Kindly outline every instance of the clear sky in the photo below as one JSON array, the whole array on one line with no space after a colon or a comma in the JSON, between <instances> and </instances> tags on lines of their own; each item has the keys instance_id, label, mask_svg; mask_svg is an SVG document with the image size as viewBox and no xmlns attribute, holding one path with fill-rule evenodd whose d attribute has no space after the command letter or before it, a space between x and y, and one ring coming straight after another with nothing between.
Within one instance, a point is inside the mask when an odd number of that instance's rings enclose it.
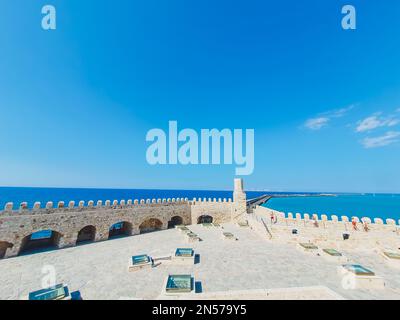
<instances>
[{"instance_id":1,"label":"clear sky","mask_svg":"<svg viewBox=\"0 0 400 320\"><path fill-rule=\"evenodd\" d=\"M232 128L253 128L255 132L255 171L245 179L247 189L300 191L400 192L400 2L396 0L340 1L298 0L266 1L209 0L197 1L175 0L154 1L118 0L0 0L0 186L40 186L153 188L231 189L235 171L232 165L210 166L150 166L146 161L146 132L153 128L167 129L168 121L176 120L181 128ZM57 8L57 30L45 32L41 27L41 7L50 3ZM357 30L343 30L341 9L344 4L353 4L357 10Z\"/></svg>"}]
</instances>

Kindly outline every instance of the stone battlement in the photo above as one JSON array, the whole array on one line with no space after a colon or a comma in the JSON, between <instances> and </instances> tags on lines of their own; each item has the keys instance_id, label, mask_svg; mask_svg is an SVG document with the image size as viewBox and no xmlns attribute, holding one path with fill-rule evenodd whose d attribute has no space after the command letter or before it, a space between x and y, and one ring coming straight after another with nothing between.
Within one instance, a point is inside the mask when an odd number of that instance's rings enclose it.
<instances>
[{"instance_id":1,"label":"stone battlement","mask_svg":"<svg viewBox=\"0 0 400 320\"><path fill-rule=\"evenodd\" d=\"M300 243L312 243L321 248L331 248L339 251L346 250L346 251L371 250L379 253L385 250L397 250L400 246L400 227L389 220L389 224L384 224L382 219L378 219L376 223L368 223L366 230L360 220L356 224L356 228L354 228L351 220L343 216L343 220L336 219L337 216L333 215L333 219L329 220L322 217L317 220L309 219L308 215L296 215L286 214L267 208L258 206L254 210L252 214L248 215L248 221L251 228L262 237L270 241L282 243L298 245ZM279 217L277 222L269 220L272 212Z\"/></svg>"},{"instance_id":2,"label":"stone battlement","mask_svg":"<svg viewBox=\"0 0 400 320\"><path fill-rule=\"evenodd\" d=\"M107 240L115 236L125 235L129 236L147 232L171 228L178 224L194 224L212 221L218 223L226 222L238 219L246 213L246 198L243 190L235 190L234 194L240 192L242 196L234 201L230 199L213 198L193 199L184 198L152 199L109 201L81 201L77 202L71 201L67 204L61 201L56 204L48 201L44 207L37 201L31 209L26 202L21 203L16 210L13 203L7 203L4 210L0 212L0 258L6 258L16 256L22 253L29 252L32 248L43 247L64 248L74 246L83 242ZM37 233L42 231L52 234L47 238L36 238Z\"/></svg>"},{"instance_id":3,"label":"stone battlement","mask_svg":"<svg viewBox=\"0 0 400 320\"><path fill-rule=\"evenodd\" d=\"M292 226L301 225L308 226L308 225L312 226L313 222L316 221L321 225L318 227L332 227L337 226L340 228L351 229L351 223L353 219L357 222L358 226L356 227L361 228L360 223L366 222L370 228L379 228L380 226L385 227L389 230L393 230L393 227L400 227L400 219L398 220L398 224L396 224L396 220L392 219L386 219L376 218L372 219L368 217L359 218L355 217L332 215L329 216L325 214L320 215L316 214L312 214L304 213L305 214L298 213L294 214L290 212L286 213L274 210L269 208L259 206L253 211L257 214L262 214L268 216L273 212L278 218L278 224L283 224Z\"/></svg>"},{"instance_id":4,"label":"stone battlement","mask_svg":"<svg viewBox=\"0 0 400 320\"><path fill-rule=\"evenodd\" d=\"M29 214L44 214L73 211L79 210L79 211L108 208L113 209L118 209L129 208L139 206L160 206L160 207L173 204L179 204L184 203L192 205L201 205L209 203L231 203L233 199L219 198L194 198L190 200L187 198L160 198L156 199L115 200L113 201L108 200L104 201L100 200L96 202L92 201L87 202L83 201L76 202L74 201L69 201L67 206L64 201L59 201L56 206L52 201L47 202L43 207L41 202L35 202L32 208L29 207L27 202L21 202L18 208L16 210L13 202L8 202L5 206L3 211L0 211L0 215Z\"/></svg>"},{"instance_id":5,"label":"stone battlement","mask_svg":"<svg viewBox=\"0 0 400 320\"><path fill-rule=\"evenodd\" d=\"M279 212L271 209L267 209L271 212L275 212L279 216L289 221L297 220L298 221L303 221L307 222L316 220L322 222L326 221L327 222L350 222L354 219L357 223L364 222L368 224L389 225L396 225L396 219L387 218L389 219L374 218L372 219L368 217L364 217L360 218L355 216L351 217L343 215L339 217L338 215L330 215L330 216L323 214L319 215L317 214L313 214L303 213L305 214L298 213L294 214L290 212L286 214L282 212ZM397 223L400 225L400 218Z\"/></svg>"}]
</instances>

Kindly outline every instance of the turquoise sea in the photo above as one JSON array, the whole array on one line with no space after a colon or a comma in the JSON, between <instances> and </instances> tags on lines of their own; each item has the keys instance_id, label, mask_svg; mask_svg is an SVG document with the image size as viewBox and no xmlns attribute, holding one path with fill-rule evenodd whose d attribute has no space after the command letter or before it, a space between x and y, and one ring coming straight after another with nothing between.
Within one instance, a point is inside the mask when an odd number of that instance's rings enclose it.
<instances>
[{"instance_id":1,"label":"turquoise sea","mask_svg":"<svg viewBox=\"0 0 400 320\"><path fill-rule=\"evenodd\" d=\"M318 197L301 197L273 198L264 205L270 208L287 213L289 212L296 213L322 214L342 216L343 215L360 217L367 217L374 218L378 217L383 219L392 218L396 220L400 219L400 194L340 194L336 196Z\"/></svg>"}]
</instances>

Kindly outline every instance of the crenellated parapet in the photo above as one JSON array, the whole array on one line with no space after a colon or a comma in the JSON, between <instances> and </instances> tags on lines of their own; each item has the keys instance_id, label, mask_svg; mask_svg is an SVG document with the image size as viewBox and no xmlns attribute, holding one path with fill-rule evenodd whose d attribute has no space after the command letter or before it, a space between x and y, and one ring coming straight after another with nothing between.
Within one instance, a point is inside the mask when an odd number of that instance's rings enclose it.
<instances>
[{"instance_id":1,"label":"crenellated parapet","mask_svg":"<svg viewBox=\"0 0 400 320\"><path fill-rule=\"evenodd\" d=\"M191 203L188 198L174 198L170 199L149 199L121 200L105 201L99 200L96 202L92 200L86 202L82 200L78 202L69 201L67 205L64 201L59 201L56 205L54 202L50 201L44 204L40 202L35 202L31 208L29 207L27 202L23 202L17 206L13 202L8 202L5 206L3 211L0 211L0 215L6 216L7 215L35 215L40 214L63 213L80 211L92 211L97 209L101 210L106 209L126 209L143 206L161 207L170 205L189 204Z\"/></svg>"},{"instance_id":2,"label":"crenellated parapet","mask_svg":"<svg viewBox=\"0 0 400 320\"><path fill-rule=\"evenodd\" d=\"M385 219L377 218L373 219L366 217L359 218L345 215L336 215L301 213L285 213L261 206L257 206L248 217L248 221L251 228L262 237L268 240L287 244L312 243L316 245L320 248L332 248L340 251L344 250L355 251L367 249L376 252L382 252L382 250L395 249L400 248L400 221L397 222L393 219Z\"/></svg>"},{"instance_id":3,"label":"crenellated parapet","mask_svg":"<svg viewBox=\"0 0 400 320\"><path fill-rule=\"evenodd\" d=\"M223 203L232 203L232 199L230 198L226 199L228 198L193 198L191 202L192 205L200 205L210 203L208 204Z\"/></svg>"},{"instance_id":4,"label":"crenellated parapet","mask_svg":"<svg viewBox=\"0 0 400 320\"><path fill-rule=\"evenodd\" d=\"M210 216L214 222L219 223L227 222L232 220L232 213L234 209L234 202L232 202L232 199L212 198L200 198L191 200L191 207L192 223L199 223L202 216Z\"/></svg>"},{"instance_id":5,"label":"crenellated parapet","mask_svg":"<svg viewBox=\"0 0 400 320\"><path fill-rule=\"evenodd\" d=\"M266 214L270 214L272 213L276 215L281 223L295 224L296 223L309 223L318 222L330 224L335 223L342 224L351 225L354 220L358 224L363 224L381 226L400 226L400 219L396 221L395 219L387 218L388 219L363 217L361 218L355 216L351 216L341 215L340 217L337 215L316 214L302 213L294 213L290 212L286 213L263 207L256 208Z\"/></svg>"}]
</instances>

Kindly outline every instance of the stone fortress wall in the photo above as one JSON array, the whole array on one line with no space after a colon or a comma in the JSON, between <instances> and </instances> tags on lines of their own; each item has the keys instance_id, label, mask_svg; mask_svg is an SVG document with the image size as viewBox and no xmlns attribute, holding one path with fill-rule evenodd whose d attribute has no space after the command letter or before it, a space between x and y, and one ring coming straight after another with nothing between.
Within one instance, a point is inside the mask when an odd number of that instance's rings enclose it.
<instances>
[{"instance_id":1,"label":"stone fortress wall","mask_svg":"<svg viewBox=\"0 0 400 320\"><path fill-rule=\"evenodd\" d=\"M400 248L400 220L398 225L394 219L387 219L384 221L380 218L371 219L367 217L361 219L354 217L332 215L329 217L326 215L291 213L286 214L266 207L258 206L248 216L249 225L258 233L269 240L293 243L306 242L312 242L316 244L325 245L339 249L362 249L369 248L392 249ZM276 223L270 222L271 213L278 217ZM344 241L343 234L345 233L349 234L349 240ZM354 230L352 223L353 217L356 222L357 230ZM364 220L367 224L368 230L364 230ZM297 234L292 233L293 229L297 229Z\"/></svg>"},{"instance_id":2,"label":"stone fortress wall","mask_svg":"<svg viewBox=\"0 0 400 320\"><path fill-rule=\"evenodd\" d=\"M253 230L270 239L288 241L337 241L342 239L344 232L350 232L352 241L348 242L355 246L358 240L364 242L369 241L373 245L380 243L400 247L400 228L393 219L383 220L379 218L371 219L367 217L361 219L355 218L358 223L358 232L354 231L351 223L352 217L302 214L282 213L259 205L247 215L246 197L241 179L235 179L233 199L190 199L185 198L173 199L129 200L97 202L92 201L76 203L72 201L67 204L60 202L56 205L49 201L43 208L40 203L35 203L32 209L28 209L28 203L22 203L16 211L13 203L7 203L3 211L0 211L0 259L18 256L22 253L31 235L39 231L51 230L53 234L52 245L58 248L67 248L79 244L83 233L83 239L96 242L107 240L112 236L110 227L118 223L123 223L123 235L134 235L157 230L164 230L177 224L183 224L188 225L202 222L202 217L211 217L213 222L220 223L242 220L248 220ZM271 212L278 216L278 222L274 225L270 221ZM363 231L362 220L368 223L369 232ZM291 231L295 228L299 230L298 236L292 236ZM315 226L315 219L318 223L318 227Z\"/></svg>"},{"instance_id":3,"label":"stone fortress wall","mask_svg":"<svg viewBox=\"0 0 400 320\"><path fill-rule=\"evenodd\" d=\"M166 229L177 224L195 224L201 221L202 216L212 217L213 222L221 223L239 219L246 213L246 196L243 190L243 183L241 179L235 179L234 201L227 199L162 199L108 201L95 203L91 200L85 205L84 201L80 201L77 206L72 200L67 207L64 202L59 202L56 207L49 201L43 209L38 201L30 210L27 203L21 203L18 210L13 209L14 203L8 203L0 214L0 258L6 258L18 256L30 240L31 235L39 231L52 230L52 244L58 248L74 247L83 235L86 240L99 241L107 240L111 235L110 227L118 223L122 223L124 235L135 235L146 232Z\"/></svg>"},{"instance_id":4,"label":"stone fortress wall","mask_svg":"<svg viewBox=\"0 0 400 320\"><path fill-rule=\"evenodd\" d=\"M333 215L329 216L324 214L323 215L303 213L305 214L297 213L294 214L290 212L286 214L266 207L257 206L255 210L256 213L265 214L269 214L273 213L278 216L278 219L281 218L281 222L284 221L288 225L305 224L309 224L316 220L320 222L325 223L329 225L338 225L342 230L344 227L345 231L350 226L353 219L358 223L367 222L368 225L373 228L393 230L393 226L396 226L396 220L388 218L384 220L380 218L376 218L372 219L368 217L359 218L357 217L341 216ZM400 218L398 221L400 227Z\"/></svg>"}]
</instances>

